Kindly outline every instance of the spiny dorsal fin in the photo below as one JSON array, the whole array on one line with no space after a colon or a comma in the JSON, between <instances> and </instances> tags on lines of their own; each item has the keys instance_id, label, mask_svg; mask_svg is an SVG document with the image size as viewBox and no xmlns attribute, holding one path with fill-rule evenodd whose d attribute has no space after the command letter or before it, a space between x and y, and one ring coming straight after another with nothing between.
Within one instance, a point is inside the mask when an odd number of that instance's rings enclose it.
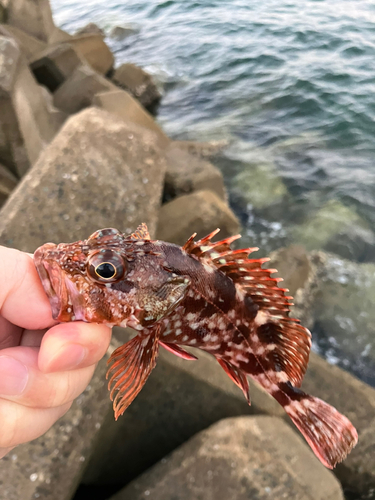
<instances>
[{"instance_id":1,"label":"spiny dorsal fin","mask_svg":"<svg viewBox=\"0 0 375 500\"><path fill-rule=\"evenodd\" d=\"M238 239L239 235L233 236L217 242L210 241L218 232L217 230L195 243L193 237L189 239L184 248L189 253L203 260L228 276L235 284L241 288L246 296L259 307L254 331L257 338L267 349L268 357L276 371L284 371L291 383L298 387L300 386L307 367L311 345L311 334L307 329L300 325L298 320L289 317L292 297L287 295L288 289L277 287L282 278L272 278L271 274L278 272L274 269L263 269L262 265L270 260L269 258L249 259L248 255L259 248L251 248L232 250L230 246L232 242ZM249 338L250 344L253 339Z\"/></svg>"},{"instance_id":2,"label":"spiny dorsal fin","mask_svg":"<svg viewBox=\"0 0 375 500\"><path fill-rule=\"evenodd\" d=\"M147 225L145 223L141 223L137 228L128 238L130 239L137 240L151 240L150 235L148 231Z\"/></svg>"}]
</instances>

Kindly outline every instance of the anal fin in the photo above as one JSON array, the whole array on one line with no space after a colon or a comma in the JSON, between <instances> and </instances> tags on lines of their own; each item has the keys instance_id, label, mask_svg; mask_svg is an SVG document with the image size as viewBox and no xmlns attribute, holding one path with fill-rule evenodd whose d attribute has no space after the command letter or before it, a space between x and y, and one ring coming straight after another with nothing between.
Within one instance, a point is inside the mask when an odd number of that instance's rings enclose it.
<instances>
[{"instance_id":1,"label":"anal fin","mask_svg":"<svg viewBox=\"0 0 375 500\"><path fill-rule=\"evenodd\" d=\"M249 386L247 377L245 373L239 369L235 367L230 363L220 358L216 358L219 363L224 370L227 374L238 387L242 390L247 401L249 405L251 404Z\"/></svg>"},{"instance_id":2,"label":"anal fin","mask_svg":"<svg viewBox=\"0 0 375 500\"><path fill-rule=\"evenodd\" d=\"M177 345L175 344L159 341L159 344L163 347L168 351L176 355L177 356L182 358L186 360L197 360L198 358L190 353L186 351Z\"/></svg>"},{"instance_id":3,"label":"anal fin","mask_svg":"<svg viewBox=\"0 0 375 500\"><path fill-rule=\"evenodd\" d=\"M139 335L114 351L108 361L110 366L107 372L107 379L109 379L108 387L113 405L116 421L120 415L122 415L141 390L155 365L158 352L160 331L159 325L154 331L151 330L147 336Z\"/></svg>"}]
</instances>

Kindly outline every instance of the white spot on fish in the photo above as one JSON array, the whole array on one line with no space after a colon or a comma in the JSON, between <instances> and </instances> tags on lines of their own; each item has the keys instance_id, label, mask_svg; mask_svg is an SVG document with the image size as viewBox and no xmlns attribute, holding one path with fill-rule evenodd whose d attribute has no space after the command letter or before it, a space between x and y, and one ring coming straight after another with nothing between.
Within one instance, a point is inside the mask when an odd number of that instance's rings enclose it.
<instances>
[{"instance_id":1,"label":"white spot on fish","mask_svg":"<svg viewBox=\"0 0 375 500\"><path fill-rule=\"evenodd\" d=\"M260 326L268 322L269 318L269 313L261 310L259 310L254 320L255 324L258 326Z\"/></svg>"}]
</instances>

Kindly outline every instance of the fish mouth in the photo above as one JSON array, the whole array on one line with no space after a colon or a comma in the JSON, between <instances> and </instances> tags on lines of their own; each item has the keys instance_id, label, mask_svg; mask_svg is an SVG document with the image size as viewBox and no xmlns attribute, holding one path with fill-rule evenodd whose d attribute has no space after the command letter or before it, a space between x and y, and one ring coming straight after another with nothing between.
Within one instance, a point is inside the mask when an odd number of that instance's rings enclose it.
<instances>
[{"instance_id":1,"label":"fish mouth","mask_svg":"<svg viewBox=\"0 0 375 500\"><path fill-rule=\"evenodd\" d=\"M85 320L82 299L76 287L66 275L57 262L55 256L58 255L57 245L51 243L47 243L35 251L34 256L34 263L51 306L53 319L63 322L79 320Z\"/></svg>"}]
</instances>

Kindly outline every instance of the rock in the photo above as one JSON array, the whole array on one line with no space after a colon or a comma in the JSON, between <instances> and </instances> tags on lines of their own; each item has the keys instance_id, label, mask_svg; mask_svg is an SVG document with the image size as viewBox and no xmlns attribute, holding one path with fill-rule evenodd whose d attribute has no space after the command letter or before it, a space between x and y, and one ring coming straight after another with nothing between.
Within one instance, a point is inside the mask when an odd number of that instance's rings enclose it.
<instances>
[{"instance_id":1,"label":"rock","mask_svg":"<svg viewBox=\"0 0 375 500\"><path fill-rule=\"evenodd\" d=\"M55 92L58 87L68 78L71 76L75 69L85 64L84 60L77 53L70 44L65 43L50 47L33 57L33 58L30 62L30 67L35 77L40 84L48 88L51 92Z\"/></svg>"},{"instance_id":2,"label":"rock","mask_svg":"<svg viewBox=\"0 0 375 500\"><path fill-rule=\"evenodd\" d=\"M96 448L87 466L82 482L87 485L125 484L140 474L197 433L220 419L234 416L264 412L278 416L284 415L284 411L267 393L256 384L251 384L251 392L252 406L248 405L242 393L224 372L213 357L203 351L193 350L200 360L193 362L188 362L161 349L156 368L136 399L116 423L110 414L99 433ZM117 333L121 329L116 329L116 339L122 339L123 344L129 337L129 333Z\"/></svg>"},{"instance_id":3,"label":"rock","mask_svg":"<svg viewBox=\"0 0 375 500\"><path fill-rule=\"evenodd\" d=\"M25 180L19 186L3 210L0 231L2 241L21 249L34 248L41 244L48 233L48 239L55 241L75 240L83 237L110 222L121 230L129 231L143 221L152 221L150 231L155 232L155 213L158 209L165 168L165 162L157 147L157 139L153 134L131 122L125 123L112 115L96 108L92 108L70 118L53 142L46 150ZM19 231L15 234L10 231L10 220L16 220ZM62 204L57 212L56 202L61 199ZM91 222L85 221L90 212ZM105 199L104 205L98 202Z\"/></svg>"},{"instance_id":4,"label":"rock","mask_svg":"<svg viewBox=\"0 0 375 500\"><path fill-rule=\"evenodd\" d=\"M8 16L7 23L10 25L22 30L28 34L47 43L55 28L50 5L49 0L11 0L7 8Z\"/></svg>"},{"instance_id":5,"label":"rock","mask_svg":"<svg viewBox=\"0 0 375 500\"><path fill-rule=\"evenodd\" d=\"M166 135L159 125L155 122L154 118L139 104L139 101L134 98L127 92L123 90L118 89L111 91L103 92L96 94L93 100L93 104L111 113L113 113L125 120L130 120L137 124L150 130L158 135L160 146L164 148L170 143L170 139Z\"/></svg>"},{"instance_id":6,"label":"rock","mask_svg":"<svg viewBox=\"0 0 375 500\"><path fill-rule=\"evenodd\" d=\"M218 155L229 145L229 140L215 140L207 142L187 141L174 141L174 145L180 149L186 151L190 154L196 156L200 158L209 159Z\"/></svg>"},{"instance_id":7,"label":"rock","mask_svg":"<svg viewBox=\"0 0 375 500\"><path fill-rule=\"evenodd\" d=\"M227 199L224 184L223 177L220 171L210 163L190 154L185 150L180 148L178 143L172 142L166 152L167 168L164 191L164 197L166 201L176 198L178 196L200 190L209 190L217 194L218 197L225 201Z\"/></svg>"},{"instance_id":8,"label":"rock","mask_svg":"<svg viewBox=\"0 0 375 500\"><path fill-rule=\"evenodd\" d=\"M118 68L115 71L112 78L115 83L122 88L128 91L139 100L142 105L147 109L149 109L157 103L160 99L161 95L151 77L147 72L135 65L130 63L123 64Z\"/></svg>"},{"instance_id":9,"label":"rock","mask_svg":"<svg viewBox=\"0 0 375 500\"><path fill-rule=\"evenodd\" d=\"M22 52L26 58L29 63L36 54L41 52L47 48L47 44L36 38L13 26L5 25L7 26L0 26L0 35L9 38L13 38L16 42L19 48Z\"/></svg>"},{"instance_id":10,"label":"rock","mask_svg":"<svg viewBox=\"0 0 375 500\"><path fill-rule=\"evenodd\" d=\"M288 288L290 293L294 298L291 310L291 316L298 318L305 327L309 328L313 327L314 319L313 309L324 272L325 256L320 252L307 253L303 246L297 245L292 245L289 247L280 249L270 254L270 262L266 264L268 268L274 268L279 271L273 277L282 277L283 281L280 286L284 288Z\"/></svg>"},{"instance_id":11,"label":"rock","mask_svg":"<svg viewBox=\"0 0 375 500\"><path fill-rule=\"evenodd\" d=\"M197 232L197 237L203 237L218 227L221 229L220 238L225 238L238 232L240 228L240 224L236 217L226 203L222 200L212 191L205 190L196 192L178 197L162 206L159 213L159 220L156 234L158 239L183 245L193 232Z\"/></svg>"},{"instance_id":12,"label":"rock","mask_svg":"<svg viewBox=\"0 0 375 500\"><path fill-rule=\"evenodd\" d=\"M360 381L353 376L338 367L330 365L314 353L310 353L310 364L301 387L306 391L328 402L349 418L357 429L359 436L358 444L344 462L338 465L334 471L346 490L350 491L355 495L349 498L372 498L371 494L375 489L375 460L374 456L375 442L375 389Z\"/></svg>"},{"instance_id":13,"label":"rock","mask_svg":"<svg viewBox=\"0 0 375 500\"><path fill-rule=\"evenodd\" d=\"M0 164L0 207L4 204L8 197L16 186L18 181L18 180L7 168Z\"/></svg>"},{"instance_id":14,"label":"rock","mask_svg":"<svg viewBox=\"0 0 375 500\"><path fill-rule=\"evenodd\" d=\"M118 26L114 26L110 33L110 37L119 41L120 41L126 38L139 32L140 31L138 28L130 26L126 27Z\"/></svg>"},{"instance_id":15,"label":"rock","mask_svg":"<svg viewBox=\"0 0 375 500\"><path fill-rule=\"evenodd\" d=\"M50 45L69 42L72 40L73 36L59 28L55 27L55 28L50 36L48 41L49 45Z\"/></svg>"},{"instance_id":16,"label":"rock","mask_svg":"<svg viewBox=\"0 0 375 500\"><path fill-rule=\"evenodd\" d=\"M112 68L114 63L114 57L104 40L102 35L98 34L84 34L78 36L70 37L68 41L69 43L76 51L87 63L93 70L102 75L106 75Z\"/></svg>"},{"instance_id":17,"label":"rock","mask_svg":"<svg viewBox=\"0 0 375 500\"><path fill-rule=\"evenodd\" d=\"M249 417L231 418L221 421L197 435L111 498L111 500L141 500L149 497L155 500L222 500L233 499L240 500L257 499L320 500L344 500L340 485L334 475L318 462L300 438L281 420L277 418L261 416Z\"/></svg>"},{"instance_id":18,"label":"rock","mask_svg":"<svg viewBox=\"0 0 375 500\"><path fill-rule=\"evenodd\" d=\"M75 36L81 35L84 34L92 34L101 35L104 39L105 35L105 34L104 30L94 23L91 22L81 28L77 31L76 30Z\"/></svg>"},{"instance_id":19,"label":"rock","mask_svg":"<svg viewBox=\"0 0 375 500\"><path fill-rule=\"evenodd\" d=\"M2 112L0 118L0 127L3 131L0 135L0 161L17 176L21 177L36 160L43 149L51 140L57 131L49 115L46 103L41 90L34 79L25 60L21 54L14 40L0 36L0 58L2 62L0 66L0 96Z\"/></svg>"},{"instance_id":20,"label":"rock","mask_svg":"<svg viewBox=\"0 0 375 500\"><path fill-rule=\"evenodd\" d=\"M130 123L126 123L101 110L94 108L71 117L56 138L46 149L36 164L21 182L2 209L0 221L0 243L31 252L38 246L47 241L71 241L85 237L99 227L115 226L127 232L135 228L139 222L145 221L153 233L155 229L158 205L161 197L165 166L163 158L156 146L156 140L153 134ZM112 412L105 376L107 359L103 359L100 363L90 385L73 405L72 409L41 438L17 448L1 461L0 473L1 495L2 500L31 500L37 498L45 500L70 500L73 495L91 453L95 438L107 415Z\"/></svg>"},{"instance_id":21,"label":"rock","mask_svg":"<svg viewBox=\"0 0 375 500\"><path fill-rule=\"evenodd\" d=\"M362 261L374 260L375 256L374 248L375 244L375 235L367 223L351 208L344 205L339 200L331 200L301 225L296 227L294 234L294 240L303 245L309 250L322 249L336 253L345 258Z\"/></svg>"},{"instance_id":22,"label":"rock","mask_svg":"<svg viewBox=\"0 0 375 500\"><path fill-rule=\"evenodd\" d=\"M69 114L75 113L93 104L93 99L96 94L100 92L117 90L116 86L111 82L91 69L90 67L85 65L77 67L70 77L61 85L57 89L54 94L54 105L58 108Z\"/></svg>"}]
</instances>

